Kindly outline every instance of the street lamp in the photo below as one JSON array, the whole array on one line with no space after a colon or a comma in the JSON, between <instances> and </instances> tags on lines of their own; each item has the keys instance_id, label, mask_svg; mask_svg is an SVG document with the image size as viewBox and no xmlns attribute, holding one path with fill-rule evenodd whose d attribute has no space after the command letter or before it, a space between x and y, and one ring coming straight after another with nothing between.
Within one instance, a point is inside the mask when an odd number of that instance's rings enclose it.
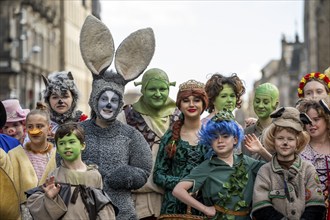
<instances>
[{"instance_id":1,"label":"street lamp","mask_svg":"<svg viewBox=\"0 0 330 220\"><path fill-rule=\"evenodd\" d=\"M22 57L21 63L24 64L33 54L37 54L41 52L42 48L39 46L38 45L34 45L28 53L26 57Z\"/></svg>"}]
</instances>

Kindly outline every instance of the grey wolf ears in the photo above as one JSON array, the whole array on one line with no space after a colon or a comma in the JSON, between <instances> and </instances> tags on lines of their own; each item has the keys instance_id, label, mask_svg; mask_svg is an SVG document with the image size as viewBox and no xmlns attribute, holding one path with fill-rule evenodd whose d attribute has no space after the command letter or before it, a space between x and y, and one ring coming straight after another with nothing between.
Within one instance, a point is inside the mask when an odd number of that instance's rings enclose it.
<instances>
[{"instance_id":1,"label":"grey wolf ears","mask_svg":"<svg viewBox=\"0 0 330 220\"><path fill-rule=\"evenodd\" d=\"M43 81L46 87L48 87L49 83L49 81L47 77L42 74L41 74ZM74 80L72 73L69 71L67 74L67 75L70 80Z\"/></svg>"},{"instance_id":2,"label":"grey wolf ears","mask_svg":"<svg viewBox=\"0 0 330 220\"><path fill-rule=\"evenodd\" d=\"M98 19L92 15L88 15L82 27L80 34L80 48L83 60L90 71L92 72L93 76L102 74L111 64L115 56L115 68L118 74L119 74L128 82L138 77L148 66L153 56L155 49L155 39L153 31L151 28L141 29L130 34L127 38L123 40L115 52L115 48L113 38L107 26Z\"/></svg>"}]
</instances>

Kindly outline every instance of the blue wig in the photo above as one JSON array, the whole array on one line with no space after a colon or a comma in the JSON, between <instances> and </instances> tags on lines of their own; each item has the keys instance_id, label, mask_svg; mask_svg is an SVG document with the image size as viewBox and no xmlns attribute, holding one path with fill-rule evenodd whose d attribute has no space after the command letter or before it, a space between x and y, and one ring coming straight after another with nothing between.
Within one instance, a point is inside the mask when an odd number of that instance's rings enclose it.
<instances>
[{"instance_id":1,"label":"blue wig","mask_svg":"<svg viewBox=\"0 0 330 220\"><path fill-rule=\"evenodd\" d=\"M233 147L235 148L243 141L244 137L244 133L242 128L233 120L223 120L219 121L209 120L206 125L205 124L199 132L199 143L205 145L209 148L206 157L209 158L214 155L214 151L212 147L212 142L217 139L220 135L229 135L234 137L237 138L237 144Z\"/></svg>"}]
</instances>

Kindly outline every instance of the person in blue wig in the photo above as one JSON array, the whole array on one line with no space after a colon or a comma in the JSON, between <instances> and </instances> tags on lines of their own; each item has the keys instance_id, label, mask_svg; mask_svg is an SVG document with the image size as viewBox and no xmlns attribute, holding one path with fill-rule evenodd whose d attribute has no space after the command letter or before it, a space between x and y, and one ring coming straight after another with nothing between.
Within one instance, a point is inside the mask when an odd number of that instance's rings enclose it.
<instances>
[{"instance_id":1,"label":"person in blue wig","mask_svg":"<svg viewBox=\"0 0 330 220\"><path fill-rule=\"evenodd\" d=\"M206 145L210 148L207 154L208 159L196 167L176 185L173 191L173 195L186 204L202 212L211 219L233 219L237 220L246 219L251 219L249 215L252 199L252 195L254 183L258 170L265 162L259 161L242 154L235 154L234 149L238 147L238 144L242 142L244 135L242 128L235 121L231 112L227 111L220 111L210 120L202 128L199 133L201 143ZM254 136L248 136L245 141L247 148L253 152L258 153L270 160L271 156L261 144L257 144L257 138ZM201 191L203 199L203 204L191 196L190 192L196 192Z\"/></svg>"}]
</instances>

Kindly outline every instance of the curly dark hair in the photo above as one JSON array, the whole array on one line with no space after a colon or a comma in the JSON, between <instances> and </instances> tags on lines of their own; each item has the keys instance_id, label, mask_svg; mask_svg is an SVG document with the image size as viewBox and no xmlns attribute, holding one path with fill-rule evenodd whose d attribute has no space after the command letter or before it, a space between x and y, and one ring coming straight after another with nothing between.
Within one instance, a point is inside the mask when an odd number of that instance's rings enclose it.
<instances>
[{"instance_id":1,"label":"curly dark hair","mask_svg":"<svg viewBox=\"0 0 330 220\"><path fill-rule=\"evenodd\" d=\"M325 120L328 133L328 137L330 138L330 114L328 114L322 105L321 105L319 100L317 100L306 98L304 98L299 100L300 101L298 107L297 105L297 109L301 112L307 113L310 109L314 109L317 113L320 118L324 118ZM329 102L328 100L324 100L326 105L330 106Z\"/></svg>"},{"instance_id":2,"label":"curly dark hair","mask_svg":"<svg viewBox=\"0 0 330 220\"><path fill-rule=\"evenodd\" d=\"M225 84L229 84L233 89L235 93L236 97L236 106L237 108L241 108L242 100L241 98L244 93L245 95L245 90L246 90L242 80L238 77L236 73L232 73L232 75L228 77L221 75L223 74L216 73L212 75L212 77L206 82L205 89L205 90L208 96L209 102L207 109L209 113L213 112L215 107L214 106L214 102L216 98L223 89L223 85Z\"/></svg>"}]
</instances>

